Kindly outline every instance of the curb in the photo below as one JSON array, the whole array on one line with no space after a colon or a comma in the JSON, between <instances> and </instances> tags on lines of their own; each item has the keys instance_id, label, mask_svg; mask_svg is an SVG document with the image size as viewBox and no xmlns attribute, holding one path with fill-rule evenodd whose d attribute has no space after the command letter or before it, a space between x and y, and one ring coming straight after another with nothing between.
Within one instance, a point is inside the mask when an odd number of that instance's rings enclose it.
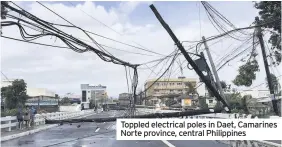
<instances>
[{"instance_id":1,"label":"curb","mask_svg":"<svg viewBox=\"0 0 282 147\"><path fill-rule=\"evenodd\" d=\"M58 124L56 124L52 125L44 126L44 127L32 130L23 132L21 133L10 135L2 137L1 138L1 142L9 140L20 137L36 133L43 130L50 129L50 128L58 126Z\"/></svg>"},{"instance_id":2,"label":"curb","mask_svg":"<svg viewBox=\"0 0 282 147\"><path fill-rule=\"evenodd\" d=\"M39 132L45 130L58 126L60 125L57 124L52 124L54 125L43 126L39 128L33 130L22 132L17 134L9 135L2 137L1 135L1 142L7 141L13 139L18 138L24 136L25 136ZM80 118L83 117L91 116L88 114L87 114L83 116L79 116L81 117L75 116L76 117ZM90 114L92 115L94 114Z\"/></svg>"}]
</instances>

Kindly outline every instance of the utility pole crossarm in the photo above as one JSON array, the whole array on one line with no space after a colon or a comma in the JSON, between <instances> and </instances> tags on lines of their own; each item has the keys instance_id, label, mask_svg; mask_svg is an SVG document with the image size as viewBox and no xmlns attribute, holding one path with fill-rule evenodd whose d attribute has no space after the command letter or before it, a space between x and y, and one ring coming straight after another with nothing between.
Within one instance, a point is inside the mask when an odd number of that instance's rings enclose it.
<instances>
[{"instance_id":1,"label":"utility pole crossarm","mask_svg":"<svg viewBox=\"0 0 282 147\"><path fill-rule=\"evenodd\" d=\"M216 89L215 88L199 69L199 68L193 60L188 54L185 50L181 43L180 42L170 28L163 19L156 9L153 4L151 5L150 6L151 10L152 10L157 18L164 28L168 33L171 37L172 39L175 43L186 59L193 68L195 71L207 86L213 93L217 99L217 100L222 102L224 106L225 111L230 112L230 109L227 103L223 99Z\"/></svg>"}]
</instances>

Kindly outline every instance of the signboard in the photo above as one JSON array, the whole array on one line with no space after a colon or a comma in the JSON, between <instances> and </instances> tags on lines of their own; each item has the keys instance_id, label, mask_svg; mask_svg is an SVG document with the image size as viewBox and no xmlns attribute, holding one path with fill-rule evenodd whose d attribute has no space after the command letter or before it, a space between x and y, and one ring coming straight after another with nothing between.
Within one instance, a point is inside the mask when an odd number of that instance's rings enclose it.
<instances>
[{"instance_id":1,"label":"signboard","mask_svg":"<svg viewBox=\"0 0 282 147\"><path fill-rule=\"evenodd\" d=\"M181 102L182 106L191 106L192 104L192 100L189 98L185 98L187 99L182 99L182 104Z\"/></svg>"},{"instance_id":2,"label":"signboard","mask_svg":"<svg viewBox=\"0 0 282 147\"><path fill-rule=\"evenodd\" d=\"M42 106L45 105L43 106L50 105L58 105L58 101L56 100L39 100L39 103L38 100L29 100L24 104L26 105L33 106L37 106L38 105Z\"/></svg>"}]
</instances>

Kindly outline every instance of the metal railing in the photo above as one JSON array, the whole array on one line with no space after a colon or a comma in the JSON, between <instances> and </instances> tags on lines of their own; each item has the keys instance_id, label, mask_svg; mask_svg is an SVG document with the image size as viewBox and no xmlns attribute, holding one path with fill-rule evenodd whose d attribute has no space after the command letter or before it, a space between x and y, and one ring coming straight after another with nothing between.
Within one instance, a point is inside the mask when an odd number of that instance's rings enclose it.
<instances>
[{"instance_id":1,"label":"metal railing","mask_svg":"<svg viewBox=\"0 0 282 147\"><path fill-rule=\"evenodd\" d=\"M82 116L83 115L93 112L93 110L82 110L84 111L66 112L56 112L50 113L36 114L34 120L34 125L36 125L36 126L45 124L45 120L48 119L52 120L53 119L59 120L68 119L74 117ZM5 117L1 117L1 130L11 131L14 129L18 129L18 125L17 118L16 116L7 116Z\"/></svg>"}]
</instances>

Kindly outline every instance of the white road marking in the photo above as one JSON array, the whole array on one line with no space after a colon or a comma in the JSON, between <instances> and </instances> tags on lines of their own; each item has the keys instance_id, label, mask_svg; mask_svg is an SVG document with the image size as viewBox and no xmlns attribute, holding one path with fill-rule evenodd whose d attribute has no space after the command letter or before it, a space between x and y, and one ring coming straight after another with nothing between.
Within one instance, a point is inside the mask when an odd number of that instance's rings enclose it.
<instances>
[{"instance_id":1,"label":"white road marking","mask_svg":"<svg viewBox=\"0 0 282 147\"><path fill-rule=\"evenodd\" d=\"M97 132L101 129L99 128L98 128L94 131Z\"/></svg>"},{"instance_id":2,"label":"white road marking","mask_svg":"<svg viewBox=\"0 0 282 147\"><path fill-rule=\"evenodd\" d=\"M166 140L160 140L169 147L175 147L175 146Z\"/></svg>"},{"instance_id":3,"label":"white road marking","mask_svg":"<svg viewBox=\"0 0 282 147\"><path fill-rule=\"evenodd\" d=\"M112 125L114 124L110 124L107 128L107 131Z\"/></svg>"}]
</instances>

